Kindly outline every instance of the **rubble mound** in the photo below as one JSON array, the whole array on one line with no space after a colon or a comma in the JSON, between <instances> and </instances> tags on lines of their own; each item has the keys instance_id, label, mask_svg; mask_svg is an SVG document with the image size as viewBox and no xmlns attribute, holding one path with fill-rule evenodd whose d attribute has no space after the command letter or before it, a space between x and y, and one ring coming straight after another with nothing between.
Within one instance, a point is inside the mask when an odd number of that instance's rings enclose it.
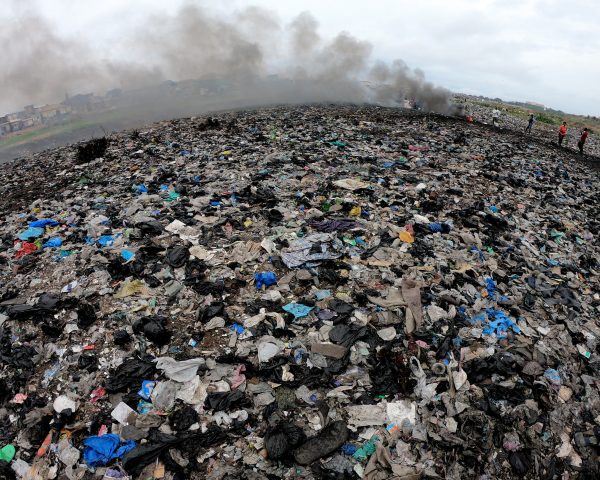
<instances>
[{"instance_id":1,"label":"rubble mound","mask_svg":"<svg viewBox=\"0 0 600 480\"><path fill-rule=\"evenodd\" d=\"M313 106L277 107L162 122L149 127L37 154L3 166L0 196L0 477L27 479L244 479L598 478L600 427L599 177L573 155L514 132L497 132L453 118L372 106Z\"/></svg>"}]
</instances>

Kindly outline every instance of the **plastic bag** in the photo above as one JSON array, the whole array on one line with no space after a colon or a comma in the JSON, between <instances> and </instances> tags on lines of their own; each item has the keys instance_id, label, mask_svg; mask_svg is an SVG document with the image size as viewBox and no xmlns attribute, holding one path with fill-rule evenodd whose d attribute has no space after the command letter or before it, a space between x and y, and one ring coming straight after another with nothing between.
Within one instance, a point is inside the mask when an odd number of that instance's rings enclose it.
<instances>
[{"instance_id":1,"label":"plastic bag","mask_svg":"<svg viewBox=\"0 0 600 480\"><path fill-rule=\"evenodd\" d=\"M121 442L120 436L113 434L106 434L101 436L95 436L86 438L83 443L85 447L83 454L84 461L90 466L94 467L106 465L116 458L120 458L129 451L134 449L137 444L132 440Z\"/></svg>"},{"instance_id":2,"label":"plastic bag","mask_svg":"<svg viewBox=\"0 0 600 480\"><path fill-rule=\"evenodd\" d=\"M306 438L306 437L302 429L295 425L288 422L280 422L280 423L266 432L264 439L264 444L270 459L277 459L283 456L289 451L303 442Z\"/></svg>"},{"instance_id":3,"label":"plastic bag","mask_svg":"<svg viewBox=\"0 0 600 480\"><path fill-rule=\"evenodd\" d=\"M167 250L166 256L166 260L168 264L174 268L180 268L184 266L188 260L190 255L188 248L181 246L176 246Z\"/></svg>"},{"instance_id":4,"label":"plastic bag","mask_svg":"<svg viewBox=\"0 0 600 480\"><path fill-rule=\"evenodd\" d=\"M152 357L145 357L145 359L130 357L123 362L120 366L115 369L111 376L106 382L106 390L111 393L124 391L131 387L139 387L143 379L151 378L154 374L156 370Z\"/></svg>"}]
</instances>

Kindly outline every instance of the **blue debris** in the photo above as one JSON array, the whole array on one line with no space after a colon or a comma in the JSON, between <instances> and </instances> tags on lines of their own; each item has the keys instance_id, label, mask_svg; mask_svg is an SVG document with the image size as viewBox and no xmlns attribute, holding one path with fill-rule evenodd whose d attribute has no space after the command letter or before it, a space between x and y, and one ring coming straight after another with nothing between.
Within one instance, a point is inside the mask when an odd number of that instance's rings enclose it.
<instances>
[{"instance_id":1,"label":"blue debris","mask_svg":"<svg viewBox=\"0 0 600 480\"><path fill-rule=\"evenodd\" d=\"M97 243L102 247L110 246L114 243L114 239L112 235L102 235L97 241Z\"/></svg>"},{"instance_id":2,"label":"blue debris","mask_svg":"<svg viewBox=\"0 0 600 480\"><path fill-rule=\"evenodd\" d=\"M273 285L277 283L277 278L275 272L260 272L255 274L255 284L257 289L261 289L263 285L266 287Z\"/></svg>"},{"instance_id":3,"label":"blue debris","mask_svg":"<svg viewBox=\"0 0 600 480\"><path fill-rule=\"evenodd\" d=\"M283 310L294 315L295 319L301 318L307 316L315 307L310 307L303 304L295 303L291 303L283 306Z\"/></svg>"},{"instance_id":4,"label":"blue debris","mask_svg":"<svg viewBox=\"0 0 600 480\"><path fill-rule=\"evenodd\" d=\"M230 331L235 332L238 334L240 334L244 333L245 329L241 324L235 323L229 327Z\"/></svg>"},{"instance_id":5,"label":"blue debris","mask_svg":"<svg viewBox=\"0 0 600 480\"><path fill-rule=\"evenodd\" d=\"M319 301L329 297L331 296L331 291L329 290L319 290L315 292L315 296Z\"/></svg>"},{"instance_id":6,"label":"blue debris","mask_svg":"<svg viewBox=\"0 0 600 480\"><path fill-rule=\"evenodd\" d=\"M549 368L544 372L544 376L548 382L552 385L558 388L561 384L561 380L559 372L557 370L550 368Z\"/></svg>"},{"instance_id":7,"label":"blue debris","mask_svg":"<svg viewBox=\"0 0 600 480\"><path fill-rule=\"evenodd\" d=\"M121 253L121 257L125 262L129 262L130 261L135 257L135 253L133 251L127 250L123 250Z\"/></svg>"},{"instance_id":8,"label":"blue debris","mask_svg":"<svg viewBox=\"0 0 600 480\"><path fill-rule=\"evenodd\" d=\"M148 188L143 184L139 184L141 185L135 185L135 187L138 193L148 193Z\"/></svg>"},{"instance_id":9,"label":"blue debris","mask_svg":"<svg viewBox=\"0 0 600 480\"><path fill-rule=\"evenodd\" d=\"M489 320L489 323L484 327L483 332L484 335L490 335L494 334L499 339L503 339L507 337L507 334L510 328L517 334L521 333L520 327L502 311L491 308L485 309Z\"/></svg>"},{"instance_id":10,"label":"blue debris","mask_svg":"<svg viewBox=\"0 0 600 480\"><path fill-rule=\"evenodd\" d=\"M144 399L145 400L149 400L151 394L153 390L156 385L156 381L147 380L143 380L142 383L141 389L138 391L138 395Z\"/></svg>"},{"instance_id":11,"label":"blue debris","mask_svg":"<svg viewBox=\"0 0 600 480\"><path fill-rule=\"evenodd\" d=\"M54 237L49 239L43 244L43 248L57 248L62 246L62 239L58 237Z\"/></svg>"},{"instance_id":12,"label":"blue debris","mask_svg":"<svg viewBox=\"0 0 600 480\"><path fill-rule=\"evenodd\" d=\"M41 219L29 223L29 227L40 228L59 226L59 222L56 221L51 219Z\"/></svg>"},{"instance_id":13,"label":"blue debris","mask_svg":"<svg viewBox=\"0 0 600 480\"><path fill-rule=\"evenodd\" d=\"M489 298L494 299L496 298L496 285L492 278L487 278L485 279L486 283L486 289L488 293Z\"/></svg>"},{"instance_id":14,"label":"blue debris","mask_svg":"<svg viewBox=\"0 0 600 480\"><path fill-rule=\"evenodd\" d=\"M85 447L83 454L85 462L91 467L97 467L106 465L115 459L120 458L128 452L137 446L136 442L131 440L122 442L119 436L115 434L106 434L101 436L94 436L86 438L83 443Z\"/></svg>"},{"instance_id":15,"label":"blue debris","mask_svg":"<svg viewBox=\"0 0 600 480\"><path fill-rule=\"evenodd\" d=\"M345 444L340 448L342 448L342 452L346 455L352 455L357 451L357 447L355 445L351 444Z\"/></svg>"},{"instance_id":16,"label":"blue debris","mask_svg":"<svg viewBox=\"0 0 600 480\"><path fill-rule=\"evenodd\" d=\"M44 228L36 227L29 227L18 235L18 238L23 241L27 241L31 239L41 237L44 233Z\"/></svg>"},{"instance_id":17,"label":"blue debris","mask_svg":"<svg viewBox=\"0 0 600 480\"><path fill-rule=\"evenodd\" d=\"M475 252L479 254L480 261L483 262L485 261L485 256L484 254L478 247L474 246L470 249L471 252Z\"/></svg>"},{"instance_id":18,"label":"blue debris","mask_svg":"<svg viewBox=\"0 0 600 480\"><path fill-rule=\"evenodd\" d=\"M451 232L452 226L450 223L445 222L439 223L436 222L428 224L428 228L431 232L436 233L442 233L447 234Z\"/></svg>"},{"instance_id":19,"label":"blue debris","mask_svg":"<svg viewBox=\"0 0 600 480\"><path fill-rule=\"evenodd\" d=\"M149 402L147 402L142 399L140 399L137 406L137 412L141 414L146 414L150 413L153 409L153 404Z\"/></svg>"}]
</instances>

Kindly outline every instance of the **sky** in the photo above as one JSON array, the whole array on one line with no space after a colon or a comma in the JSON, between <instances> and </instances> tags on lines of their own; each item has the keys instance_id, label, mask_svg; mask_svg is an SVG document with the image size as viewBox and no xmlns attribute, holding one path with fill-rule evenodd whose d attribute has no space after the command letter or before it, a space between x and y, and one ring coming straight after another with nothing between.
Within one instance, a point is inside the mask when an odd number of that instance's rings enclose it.
<instances>
[{"instance_id":1,"label":"sky","mask_svg":"<svg viewBox=\"0 0 600 480\"><path fill-rule=\"evenodd\" d=\"M273 54L266 59L267 67L275 70L290 60L283 39L292 21L302 12L308 12L319 22L319 33L323 39L329 39L343 31L372 46L371 59L389 62L400 57L409 67L422 70L428 81L453 91L520 101L533 101L572 113L600 115L600 89L597 81L600 77L600 3L596 0L420 0L416 1L396 0L304 0L300 1L258 0L247 2L236 0L203 1L182 0L48 0L2 0L11 5L0 13L3 25L20 25L11 32L12 41L4 42L5 53L26 62L30 52L27 48L29 35L36 23L29 20L32 15L43 19L44 23L67 47L83 48L81 55L106 61L151 62L152 48L146 48L142 54L135 48L141 31L151 34L161 31L163 19L175 16L181 7L187 4L197 5L213 17L225 19L237 29L237 13L253 6L274 21L266 21L254 32ZM13 76L0 77L0 110L11 108L22 99L6 86L7 81L16 82ZM52 62L43 69L61 68ZM41 81L32 76L32 87ZM319 61L328 62L327 58L320 57Z\"/></svg>"}]
</instances>

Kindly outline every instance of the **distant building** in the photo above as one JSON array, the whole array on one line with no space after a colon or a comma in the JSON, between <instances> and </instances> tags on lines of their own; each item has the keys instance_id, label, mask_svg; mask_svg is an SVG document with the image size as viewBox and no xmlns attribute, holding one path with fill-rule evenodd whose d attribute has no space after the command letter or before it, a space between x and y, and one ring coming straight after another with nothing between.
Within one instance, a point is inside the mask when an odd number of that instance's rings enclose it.
<instances>
[{"instance_id":1,"label":"distant building","mask_svg":"<svg viewBox=\"0 0 600 480\"><path fill-rule=\"evenodd\" d=\"M56 117L59 117L67 115L71 113L72 109L70 106L62 104L53 104L49 105L46 105L38 109L41 116L42 123L47 123L47 121Z\"/></svg>"}]
</instances>

